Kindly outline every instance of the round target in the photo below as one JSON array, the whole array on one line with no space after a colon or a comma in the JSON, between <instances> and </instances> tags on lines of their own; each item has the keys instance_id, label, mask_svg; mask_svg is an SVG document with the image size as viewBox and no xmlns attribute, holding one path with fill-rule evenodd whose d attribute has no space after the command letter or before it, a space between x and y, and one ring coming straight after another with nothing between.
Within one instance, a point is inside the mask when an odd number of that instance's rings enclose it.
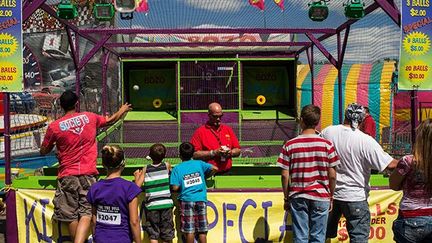
<instances>
[{"instance_id":1,"label":"round target","mask_svg":"<svg viewBox=\"0 0 432 243\"><path fill-rule=\"evenodd\" d=\"M266 102L266 97L263 95L258 95L256 99L257 104L262 105L264 105Z\"/></svg>"},{"instance_id":2,"label":"round target","mask_svg":"<svg viewBox=\"0 0 432 243\"><path fill-rule=\"evenodd\" d=\"M154 99L153 102L153 107L156 108L160 108L162 105L162 100L160 99Z\"/></svg>"}]
</instances>

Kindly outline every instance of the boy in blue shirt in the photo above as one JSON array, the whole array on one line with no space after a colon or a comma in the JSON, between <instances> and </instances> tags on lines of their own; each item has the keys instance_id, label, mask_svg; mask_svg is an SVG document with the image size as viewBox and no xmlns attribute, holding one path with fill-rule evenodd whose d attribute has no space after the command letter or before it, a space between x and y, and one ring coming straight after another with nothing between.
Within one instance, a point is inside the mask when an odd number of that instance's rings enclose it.
<instances>
[{"instance_id":1,"label":"boy in blue shirt","mask_svg":"<svg viewBox=\"0 0 432 243\"><path fill-rule=\"evenodd\" d=\"M185 142L180 145L179 150L180 156L182 163L175 166L171 173L170 181L171 189L179 192L178 199L180 204L181 218L181 230L186 239L186 243L194 243L195 234L198 234L199 242L204 243L206 242L206 236L208 228L206 205L207 201L207 190L205 180L205 178L210 176L217 172L219 168L200 160L191 160L194 153L194 147L191 143Z\"/></svg>"}]
</instances>

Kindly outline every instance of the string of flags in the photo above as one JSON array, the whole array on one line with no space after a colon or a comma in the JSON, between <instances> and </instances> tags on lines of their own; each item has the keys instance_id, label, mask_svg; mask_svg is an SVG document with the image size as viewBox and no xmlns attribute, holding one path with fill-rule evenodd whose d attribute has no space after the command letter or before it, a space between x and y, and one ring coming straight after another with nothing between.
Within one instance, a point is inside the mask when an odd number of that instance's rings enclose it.
<instances>
[{"instance_id":1,"label":"string of flags","mask_svg":"<svg viewBox=\"0 0 432 243\"><path fill-rule=\"evenodd\" d=\"M248 0L250 5L251 5L261 10L262 12L265 8L265 0ZM273 1L283 12L284 8L284 0L273 0Z\"/></svg>"}]
</instances>

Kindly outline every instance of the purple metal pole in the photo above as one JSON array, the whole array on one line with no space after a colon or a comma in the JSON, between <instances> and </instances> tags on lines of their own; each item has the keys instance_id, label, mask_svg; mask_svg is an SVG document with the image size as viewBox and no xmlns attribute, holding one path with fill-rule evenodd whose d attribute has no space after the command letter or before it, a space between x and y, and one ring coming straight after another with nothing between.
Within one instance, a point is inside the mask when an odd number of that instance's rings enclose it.
<instances>
[{"instance_id":1,"label":"purple metal pole","mask_svg":"<svg viewBox=\"0 0 432 243\"><path fill-rule=\"evenodd\" d=\"M416 128L418 125L418 99L417 88L419 87L413 87L413 90L411 90L411 140L412 146L414 145L416 137Z\"/></svg>"},{"instance_id":2,"label":"purple metal pole","mask_svg":"<svg viewBox=\"0 0 432 243\"><path fill-rule=\"evenodd\" d=\"M109 61L109 56L110 58L109 52L107 53L104 49L103 51L103 56L102 77L102 88L103 86L102 93L102 113L104 116L107 115L107 90L108 92L107 83L107 74L106 74Z\"/></svg>"},{"instance_id":3,"label":"purple metal pole","mask_svg":"<svg viewBox=\"0 0 432 243\"><path fill-rule=\"evenodd\" d=\"M75 91L78 97L80 97L80 71L79 66L75 68L76 81L75 85L76 87ZM75 38L75 52L76 56L75 57L78 61L80 60L79 49L79 35L76 35ZM80 110L80 105L81 101L79 99L76 107L76 111L79 112Z\"/></svg>"},{"instance_id":4,"label":"purple metal pole","mask_svg":"<svg viewBox=\"0 0 432 243\"><path fill-rule=\"evenodd\" d=\"M346 49L348 40L348 38L350 30L350 26L346 26L348 27L345 29L344 39L342 45L342 50L339 56L338 57L338 61L340 66L342 67L343 62ZM339 33L342 31L337 32Z\"/></svg>"},{"instance_id":5,"label":"purple metal pole","mask_svg":"<svg viewBox=\"0 0 432 243\"><path fill-rule=\"evenodd\" d=\"M5 153L4 157L5 165L5 185L9 187L12 183L11 172L11 153L10 130L10 112L9 108L10 104L10 98L9 93L5 92L3 94L3 100L4 122L4 149ZM16 217L16 208L15 191L11 190L6 192L6 216L7 220L6 229L6 242L18 242L18 231Z\"/></svg>"},{"instance_id":6,"label":"purple metal pole","mask_svg":"<svg viewBox=\"0 0 432 243\"><path fill-rule=\"evenodd\" d=\"M16 206L16 192L13 190L9 190L6 195L6 220L7 218L6 227L6 236L5 234L6 241L4 242L13 243L17 243L19 242L18 237L18 227L17 223Z\"/></svg>"},{"instance_id":7,"label":"purple metal pole","mask_svg":"<svg viewBox=\"0 0 432 243\"><path fill-rule=\"evenodd\" d=\"M331 64L337 68L338 63L337 62L337 61L327 50L321 43L320 41L313 36L314 35L310 33L306 33L306 35L313 43L322 53L329 61Z\"/></svg>"},{"instance_id":8,"label":"purple metal pole","mask_svg":"<svg viewBox=\"0 0 432 243\"><path fill-rule=\"evenodd\" d=\"M11 180L11 166L10 162L11 156L10 129L10 115L9 111L10 101L10 97L8 92L4 92L3 95L3 99L4 121L4 143L5 159L4 157L5 163L5 183L6 185L10 185L12 181Z\"/></svg>"},{"instance_id":9,"label":"purple metal pole","mask_svg":"<svg viewBox=\"0 0 432 243\"><path fill-rule=\"evenodd\" d=\"M375 0L375 1L387 14L400 28L401 24L401 15L399 10L392 0L391 4L390 2L389 4L388 0Z\"/></svg>"},{"instance_id":10,"label":"purple metal pole","mask_svg":"<svg viewBox=\"0 0 432 243\"><path fill-rule=\"evenodd\" d=\"M296 34L303 34L306 32L310 33L323 34L336 34L336 29L328 28L273 28L201 28L179 29L171 29L129 28L108 28L98 29L88 28L86 29L80 29L80 33L85 34L210 34L208 33L217 34L234 34L245 33L250 34L254 33L263 34L283 34L287 33Z\"/></svg>"},{"instance_id":11,"label":"purple metal pole","mask_svg":"<svg viewBox=\"0 0 432 243\"><path fill-rule=\"evenodd\" d=\"M176 53L158 52L157 54L145 53L124 53L118 57L123 60L130 59L157 59L161 58L168 59L178 59L182 57L180 54L193 56L197 54L196 52L189 51L185 52L174 52ZM291 58L295 59L298 55L294 52L288 53L282 52L281 51L277 52L266 53L260 52L256 52L252 55L250 52L244 53L238 53L238 58L250 58L254 59L267 58ZM232 55L227 55L223 52L211 52L216 55L218 54L222 55L227 58L232 58L236 57Z\"/></svg>"},{"instance_id":12,"label":"purple metal pole","mask_svg":"<svg viewBox=\"0 0 432 243\"><path fill-rule=\"evenodd\" d=\"M231 47L254 46L275 47L298 46L302 47L307 45L311 42L172 42L150 43L145 42L139 43L134 43L131 42L127 43L107 43L103 46L115 48L122 47L201 47L206 46L204 47L226 46Z\"/></svg>"},{"instance_id":13,"label":"purple metal pole","mask_svg":"<svg viewBox=\"0 0 432 243\"><path fill-rule=\"evenodd\" d=\"M22 11L22 22L25 22L40 6L47 0L34 0L30 2L28 2L25 6Z\"/></svg>"},{"instance_id":14,"label":"purple metal pole","mask_svg":"<svg viewBox=\"0 0 432 243\"><path fill-rule=\"evenodd\" d=\"M71 56L73 60L75 69L77 69L79 64L79 61L77 57L80 55L76 52L75 43L72 38L72 30L68 27L66 27L66 32L68 37L68 41L71 48ZM75 35L76 37L76 34Z\"/></svg>"},{"instance_id":15,"label":"purple metal pole","mask_svg":"<svg viewBox=\"0 0 432 243\"><path fill-rule=\"evenodd\" d=\"M314 58L313 45L309 48L311 49L307 49L307 56L310 69L311 77L311 104L314 104L314 69Z\"/></svg>"},{"instance_id":16,"label":"purple metal pole","mask_svg":"<svg viewBox=\"0 0 432 243\"><path fill-rule=\"evenodd\" d=\"M106 42L110 39L111 35L106 35L101 39L103 40L98 41L95 45L83 58L79 63L79 67L78 70L81 70L99 50L103 47Z\"/></svg>"},{"instance_id":17,"label":"purple metal pole","mask_svg":"<svg viewBox=\"0 0 432 243\"><path fill-rule=\"evenodd\" d=\"M343 111L342 88L342 71L341 73L342 66L342 62L341 58L339 58L337 67L338 73L338 91L339 119L339 124L342 124L343 120L343 114L342 116ZM337 47L338 57L341 57L342 55L341 44L340 32L338 32L337 35Z\"/></svg>"}]
</instances>

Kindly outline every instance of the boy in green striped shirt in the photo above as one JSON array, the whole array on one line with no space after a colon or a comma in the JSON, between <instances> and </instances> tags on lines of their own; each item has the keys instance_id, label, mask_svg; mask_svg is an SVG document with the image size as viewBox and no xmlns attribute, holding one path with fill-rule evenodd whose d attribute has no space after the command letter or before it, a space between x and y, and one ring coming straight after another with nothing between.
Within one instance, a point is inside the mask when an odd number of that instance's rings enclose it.
<instances>
[{"instance_id":1,"label":"boy in green striped shirt","mask_svg":"<svg viewBox=\"0 0 432 243\"><path fill-rule=\"evenodd\" d=\"M173 212L172 213L173 203L171 196L169 182L169 177L171 169L171 165L166 162L162 162L166 154L166 149L164 145L160 144L155 144L150 147L150 151L149 155L153 162L142 169L134 172L135 180L136 185L140 186L145 194L145 201L143 202L146 221L144 227L145 231L148 233L151 243L158 243L159 238L164 242L171 242L174 237L174 233Z\"/></svg>"}]
</instances>

